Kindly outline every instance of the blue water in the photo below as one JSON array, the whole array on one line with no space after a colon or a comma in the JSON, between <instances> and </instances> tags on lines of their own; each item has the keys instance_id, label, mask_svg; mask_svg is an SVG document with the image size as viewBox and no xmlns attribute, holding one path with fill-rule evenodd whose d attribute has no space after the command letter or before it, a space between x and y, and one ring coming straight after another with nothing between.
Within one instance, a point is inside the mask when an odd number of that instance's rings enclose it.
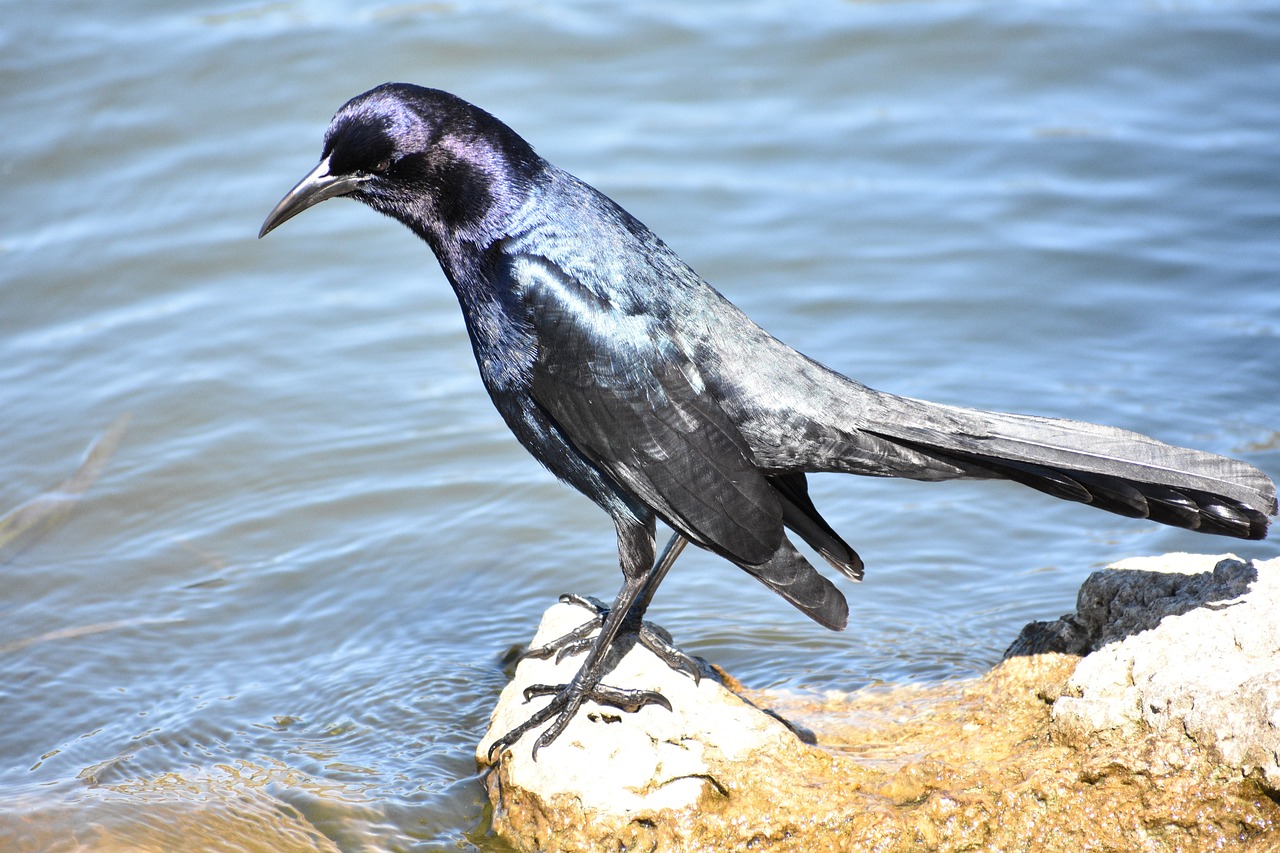
<instances>
[{"instance_id":1,"label":"blue water","mask_svg":"<svg viewBox=\"0 0 1280 853\"><path fill-rule=\"evenodd\" d=\"M564 590L611 597L619 582L611 524L592 504L554 481L511 440L480 386L454 299L424 244L353 202L332 201L256 241L265 213L316 161L327 119L346 98L389 79L447 88L503 117L550 159L615 197L766 328L816 358L875 387L937 401L1101 421L1247 460L1280 478L1280 2L656 4L381 3L35 4L4 0L0 41L0 513L70 478L88 445L123 414L132 415L116 452L66 520L0 560L0 848L10 849L491 850L472 754L503 681L501 654L529 638L541 612ZM724 666L749 685L802 692L973 676L994 663L1025 621L1062 615L1088 571L1122 557L1176 550L1275 558L1280 546L1207 537L1090 511L1003 484L917 484L814 477L814 500L869 564L863 585L843 584L853 611L847 633L826 633L728 564L700 553L684 555L650 611L687 649Z\"/></svg>"}]
</instances>

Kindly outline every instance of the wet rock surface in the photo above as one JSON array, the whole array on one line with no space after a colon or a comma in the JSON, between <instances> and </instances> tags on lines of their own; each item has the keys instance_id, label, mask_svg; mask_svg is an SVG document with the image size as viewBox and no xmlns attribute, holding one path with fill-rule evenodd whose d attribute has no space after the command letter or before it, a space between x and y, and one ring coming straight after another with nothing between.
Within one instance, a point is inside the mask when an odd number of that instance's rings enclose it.
<instances>
[{"instance_id":1,"label":"wet rock surface","mask_svg":"<svg viewBox=\"0 0 1280 853\"><path fill-rule=\"evenodd\" d=\"M520 850L756 850L939 849L1131 850L1280 849L1280 803L1275 764L1280 748L1280 696L1274 676L1280 669L1280 559L1255 565L1222 557L1173 555L1123 563L1092 576L1081 589L1079 611L1055 622L1028 626L1002 663L980 679L923 686L879 688L819 699L733 691L711 673L696 685L641 649L630 649L606 682L661 690L675 710L650 707L632 715L588 705L557 742L531 759L532 734L502 754L485 778L494 807L494 829ZM567 682L580 658L560 662L523 660L476 755L484 767L489 740L527 717L545 698L525 703L520 691L529 684ZM559 605L548 612L533 644L545 642L584 621L581 609Z\"/></svg>"}]
</instances>

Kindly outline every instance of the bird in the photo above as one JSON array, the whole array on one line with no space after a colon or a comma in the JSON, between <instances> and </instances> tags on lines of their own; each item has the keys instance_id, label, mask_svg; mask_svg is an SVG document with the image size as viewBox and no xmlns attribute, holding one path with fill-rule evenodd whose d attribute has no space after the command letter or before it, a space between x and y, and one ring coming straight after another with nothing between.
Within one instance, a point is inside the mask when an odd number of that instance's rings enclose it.
<instances>
[{"instance_id":1,"label":"bird","mask_svg":"<svg viewBox=\"0 0 1280 853\"><path fill-rule=\"evenodd\" d=\"M550 472L597 504L614 522L623 583L611 606L575 595L566 598L594 611L582 628L528 654L585 655L572 681L526 688L525 698L552 697L523 723L492 742L491 759L537 729L532 755L554 743L586 701L632 711L651 705L672 707L658 691L604 684L624 637L642 643L673 668L698 678L696 663L643 619L655 591L688 542L726 558L826 629L843 630L849 617L845 595L798 551L787 532L801 539L840 574L858 581L865 570L860 556L822 516L809 496L807 474L829 472L930 481L961 479L1008 479L1054 497L1172 526L1244 539L1263 539L1276 508L1275 484L1261 471L1243 461L1171 445L1132 431L1078 421L937 404L874 390L800 353L764 330L690 268L654 233L609 197L542 158L526 140L492 114L444 90L387 82L351 99L337 111L325 132L320 162L268 213L258 237L328 198L349 197L405 225L430 247L458 299L484 387L515 438ZM664 549L655 555L658 520L673 531Z\"/></svg>"}]
</instances>

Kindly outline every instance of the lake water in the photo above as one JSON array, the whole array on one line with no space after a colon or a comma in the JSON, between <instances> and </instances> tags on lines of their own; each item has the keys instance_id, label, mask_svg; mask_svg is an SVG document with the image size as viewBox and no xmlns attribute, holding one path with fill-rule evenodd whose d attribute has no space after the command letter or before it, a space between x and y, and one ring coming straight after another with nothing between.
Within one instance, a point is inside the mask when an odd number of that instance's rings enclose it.
<instances>
[{"instance_id":1,"label":"lake water","mask_svg":"<svg viewBox=\"0 0 1280 853\"><path fill-rule=\"evenodd\" d=\"M620 581L609 519L545 472L510 437L481 388L455 301L427 248L399 226L345 200L322 205L259 242L256 230L276 200L316 163L327 120L345 99L389 79L447 88L501 116L549 158L615 197L766 328L816 358L875 387L937 401L1101 421L1247 460L1280 476L1280 2L513 3L509 2L5 3L0 38L0 513L72 478L88 445L116 425L118 446L61 516L0 553L0 848L19 850L128 849L344 850L502 849L488 829L472 754L504 679L502 654L530 637L541 612L564 590L611 598ZM828 634L722 560L686 552L650 611L686 649L722 665L750 686L804 693L973 676L993 664L1024 623L1073 610L1075 590L1091 570L1125 556L1183 550L1275 558L1280 542L1242 543L1123 519L1003 484L926 484L815 476L815 502L868 562L864 584L842 583L852 605L849 631Z\"/></svg>"}]
</instances>

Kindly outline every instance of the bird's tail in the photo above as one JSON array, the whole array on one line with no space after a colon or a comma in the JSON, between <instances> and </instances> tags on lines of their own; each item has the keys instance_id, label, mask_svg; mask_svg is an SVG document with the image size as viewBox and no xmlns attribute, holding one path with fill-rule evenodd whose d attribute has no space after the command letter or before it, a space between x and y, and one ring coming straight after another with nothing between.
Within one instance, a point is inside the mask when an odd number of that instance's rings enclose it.
<instances>
[{"instance_id":1,"label":"bird's tail","mask_svg":"<svg viewBox=\"0 0 1280 853\"><path fill-rule=\"evenodd\" d=\"M1177 527L1247 539L1262 539L1277 508L1275 486L1265 474L1247 463L1201 451L1165 444L1142 434L1086 422L974 410L888 395L869 390L861 409L859 431L925 460L936 460L938 469L953 468L957 477L992 477L1010 479L1062 499L1080 502L1129 517L1145 518ZM928 463L920 470L921 479L942 479ZM901 470L897 476L913 476Z\"/></svg>"},{"instance_id":2,"label":"bird's tail","mask_svg":"<svg viewBox=\"0 0 1280 853\"><path fill-rule=\"evenodd\" d=\"M1009 479L1062 499L1079 502L1115 513L1197 531L1250 539L1263 539L1277 509L1275 484L1261 471L1247 463L1206 452L1170 445L1139 433L1086 422L979 410L933 403L875 391L809 360L789 363L801 380L771 386L780 399L776 410L747 423L769 425L771 430L748 433L781 505L783 524L847 577L861 579L862 561L819 514L809 497L805 472L837 472L932 481L955 479ZM837 588L820 575L784 536L781 547L764 564L739 566L820 624L838 630L847 624L847 604Z\"/></svg>"}]
</instances>

